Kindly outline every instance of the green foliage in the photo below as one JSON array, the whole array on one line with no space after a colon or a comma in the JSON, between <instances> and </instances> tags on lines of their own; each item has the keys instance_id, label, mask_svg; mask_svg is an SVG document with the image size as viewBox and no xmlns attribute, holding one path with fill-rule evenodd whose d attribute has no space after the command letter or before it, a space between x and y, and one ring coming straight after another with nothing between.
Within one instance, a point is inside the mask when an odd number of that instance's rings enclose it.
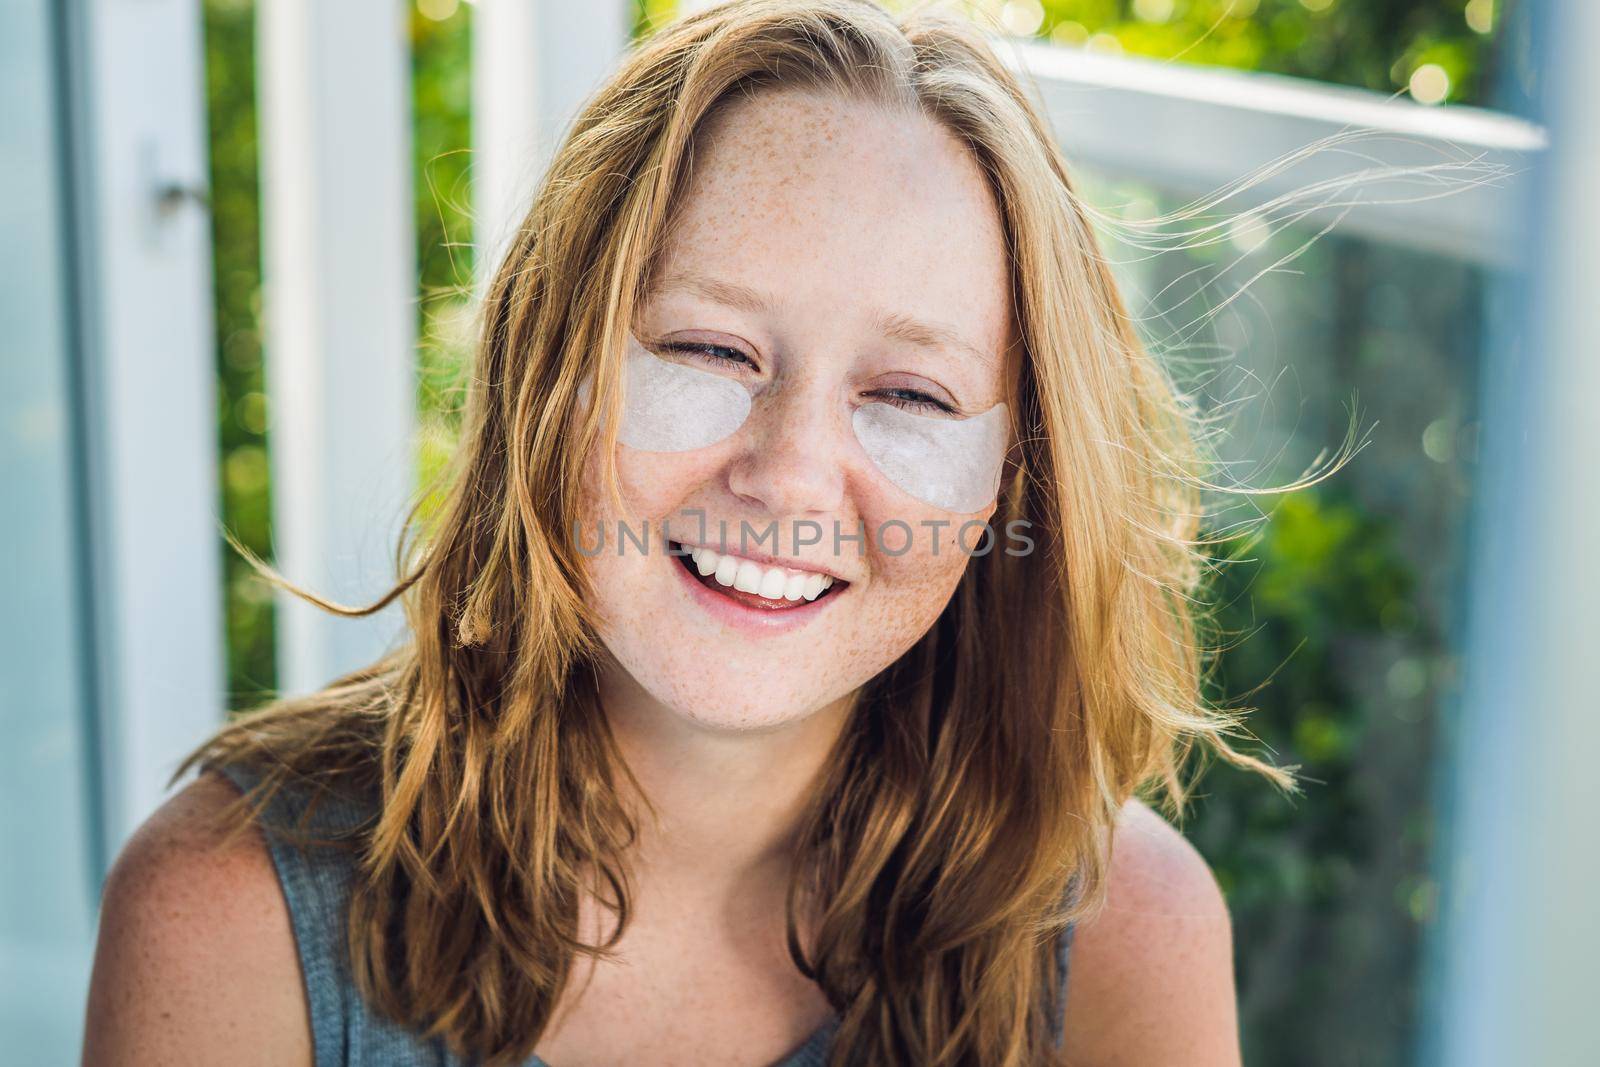
<instances>
[{"instance_id":1,"label":"green foliage","mask_svg":"<svg viewBox=\"0 0 1600 1067\"><path fill-rule=\"evenodd\" d=\"M1493 0L1130 0L1044 0L1038 34L1059 43L1199 64L1278 73L1390 92L1406 86L1415 70L1424 64L1438 64L1449 77L1448 101L1476 103L1484 100L1484 70L1496 14Z\"/></svg>"},{"instance_id":2,"label":"green foliage","mask_svg":"<svg viewBox=\"0 0 1600 1067\"><path fill-rule=\"evenodd\" d=\"M1434 637L1416 630L1417 574L1398 547L1395 526L1341 488L1316 487L1272 499L1269 521L1252 538L1234 544L1210 578L1207 601L1218 605L1213 619L1222 653L1207 681L1211 701L1254 708L1246 724L1281 764L1298 765L1306 793L1292 803L1251 775L1220 765L1209 769L1184 830L1212 865L1233 912L1246 1063L1400 1063L1412 1016L1420 921L1409 895L1366 902L1373 865L1398 863L1407 885L1426 876L1426 835L1413 834L1397 854L1383 842L1408 816L1427 826L1425 808L1395 809L1367 775L1374 747L1392 743L1396 724L1389 704L1374 701L1351 669L1351 649L1367 643L1392 648L1400 656ZM1374 985L1384 1001L1380 1013L1367 1015ZM1358 974L1372 986L1349 984Z\"/></svg>"},{"instance_id":3,"label":"green foliage","mask_svg":"<svg viewBox=\"0 0 1600 1067\"><path fill-rule=\"evenodd\" d=\"M449 19L435 20L413 10L410 20L414 114L415 213L420 281L425 315L427 303L440 298L459 299L470 290L474 262L471 225L470 164L471 125L470 6L462 6Z\"/></svg>"},{"instance_id":4,"label":"green foliage","mask_svg":"<svg viewBox=\"0 0 1600 1067\"><path fill-rule=\"evenodd\" d=\"M475 258L471 192L471 6L461 4L448 18L432 19L413 7L411 19L415 113L414 142L419 285L418 405L419 409L418 468L423 484L428 484L446 463L456 441L472 335L471 301ZM425 503L424 516L430 515L439 503L436 493Z\"/></svg>"},{"instance_id":5,"label":"green foliage","mask_svg":"<svg viewBox=\"0 0 1600 1067\"><path fill-rule=\"evenodd\" d=\"M264 558L271 559L271 503L267 445L268 412L263 378L260 289L261 265L255 101L254 13L251 5L230 0L208 0L204 7L214 262L217 391L222 520L247 547ZM230 709L257 704L275 685L274 609L270 592L226 543L223 544Z\"/></svg>"}]
</instances>

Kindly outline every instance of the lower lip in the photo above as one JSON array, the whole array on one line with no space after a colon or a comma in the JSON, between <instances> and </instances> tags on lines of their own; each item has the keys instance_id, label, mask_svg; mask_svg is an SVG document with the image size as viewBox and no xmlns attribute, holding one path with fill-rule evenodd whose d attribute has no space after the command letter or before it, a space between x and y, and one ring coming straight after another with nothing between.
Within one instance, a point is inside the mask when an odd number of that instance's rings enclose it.
<instances>
[{"instance_id":1,"label":"lower lip","mask_svg":"<svg viewBox=\"0 0 1600 1067\"><path fill-rule=\"evenodd\" d=\"M835 601L849 592L849 586L837 587L815 600L797 602L795 607L779 608L764 608L748 606L712 590L691 573L680 558L667 553L662 556L671 568L678 573L690 596L715 618L727 625L754 634L768 636L790 632L808 624Z\"/></svg>"}]
</instances>

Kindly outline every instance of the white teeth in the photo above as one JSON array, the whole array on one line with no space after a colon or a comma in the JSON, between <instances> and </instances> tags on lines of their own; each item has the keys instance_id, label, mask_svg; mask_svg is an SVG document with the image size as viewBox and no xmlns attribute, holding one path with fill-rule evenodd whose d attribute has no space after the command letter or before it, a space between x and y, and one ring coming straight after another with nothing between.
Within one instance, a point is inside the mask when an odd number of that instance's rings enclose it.
<instances>
[{"instance_id":1,"label":"white teeth","mask_svg":"<svg viewBox=\"0 0 1600 1067\"><path fill-rule=\"evenodd\" d=\"M812 601L835 582L832 576L814 572L797 572L781 567L767 567L736 556L720 554L710 549L696 547L689 553L695 568L701 576L711 576L719 584L774 600Z\"/></svg>"},{"instance_id":2,"label":"white teeth","mask_svg":"<svg viewBox=\"0 0 1600 1067\"><path fill-rule=\"evenodd\" d=\"M782 599L787 583L787 575L782 569L772 568L765 571L759 586L759 595L769 599Z\"/></svg>"},{"instance_id":3,"label":"white teeth","mask_svg":"<svg viewBox=\"0 0 1600 1067\"><path fill-rule=\"evenodd\" d=\"M801 599L808 580L807 576L803 574L794 574L786 581L783 593L784 600L797 601Z\"/></svg>"},{"instance_id":4,"label":"white teeth","mask_svg":"<svg viewBox=\"0 0 1600 1067\"><path fill-rule=\"evenodd\" d=\"M734 582L734 588L740 591L750 593L758 593L763 575L763 568L751 561L745 560L739 563Z\"/></svg>"}]
</instances>

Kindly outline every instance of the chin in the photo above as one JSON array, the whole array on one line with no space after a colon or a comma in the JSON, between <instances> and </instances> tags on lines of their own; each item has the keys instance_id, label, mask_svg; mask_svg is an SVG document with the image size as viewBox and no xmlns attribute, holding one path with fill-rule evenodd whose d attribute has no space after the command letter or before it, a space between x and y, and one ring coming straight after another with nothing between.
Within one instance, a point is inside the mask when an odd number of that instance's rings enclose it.
<instances>
[{"instance_id":1,"label":"chin","mask_svg":"<svg viewBox=\"0 0 1600 1067\"><path fill-rule=\"evenodd\" d=\"M819 682L832 681L809 670L796 677L784 677L791 672L756 663L740 668L694 640L669 642L667 646L642 647L645 642L636 634L604 633L602 637L612 660L602 674L602 691L613 711L623 704L660 721L645 726L663 727L675 724L701 731L738 734L779 730L799 724L837 703L843 694L819 687ZM687 669L694 663L705 665L702 669Z\"/></svg>"}]
</instances>

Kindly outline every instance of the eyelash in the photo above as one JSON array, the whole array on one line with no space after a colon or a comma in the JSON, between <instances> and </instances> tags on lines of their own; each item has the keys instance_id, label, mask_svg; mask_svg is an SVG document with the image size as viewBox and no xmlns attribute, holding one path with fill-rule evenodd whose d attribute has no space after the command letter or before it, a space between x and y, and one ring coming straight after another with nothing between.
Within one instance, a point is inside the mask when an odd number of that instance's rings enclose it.
<instances>
[{"instance_id":1,"label":"eyelash","mask_svg":"<svg viewBox=\"0 0 1600 1067\"><path fill-rule=\"evenodd\" d=\"M878 391L878 395L887 397L891 394L899 394L889 400L893 404L906 410L932 412L946 415L955 414L954 408L920 391L900 388L893 388Z\"/></svg>"},{"instance_id":2,"label":"eyelash","mask_svg":"<svg viewBox=\"0 0 1600 1067\"><path fill-rule=\"evenodd\" d=\"M669 351L687 353L698 357L707 362L727 366L744 366L754 368L754 364L746 357L735 349L725 346L684 342L671 342L660 346ZM875 395L885 398L892 404L905 410L931 412L948 415L955 414L956 409L924 392L902 388L890 388L877 391Z\"/></svg>"},{"instance_id":3,"label":"eyelash","mask_svg":"<svg viewBox=\"0 0 1600 1067\"><path fill-rule=\"evenodd\" d=\"M669 351L684 352L702 357L705 361L718 364L737 366L743 365L754 368L754 364L746 357L735 349L725 346L684 342L663 343L662 348ZM730 355L722 355L718 353L727 353Z\"/></svg>"}]
</instances>

